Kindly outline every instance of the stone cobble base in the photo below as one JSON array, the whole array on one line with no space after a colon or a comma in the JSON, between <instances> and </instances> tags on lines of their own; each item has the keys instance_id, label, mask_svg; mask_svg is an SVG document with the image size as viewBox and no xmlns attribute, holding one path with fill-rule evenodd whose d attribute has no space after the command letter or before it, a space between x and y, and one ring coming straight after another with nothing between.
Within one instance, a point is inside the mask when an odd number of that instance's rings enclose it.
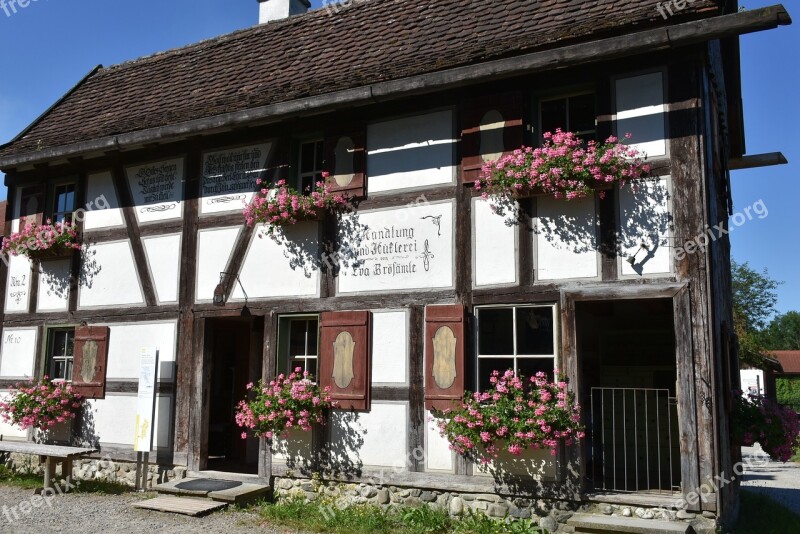
<instances>
[{"instance_id":1,"label":"stone cobble base","mask_svg":"<svg viewBox=\"0 0 800 534\"><path fill-rule=\"evenodd\" d=\"M494 519L533 519L538 526L551 532L574 533L574 528L566 523L576 512L610 516L685 522L690 523L698 534L716 533L717 522L715 516L707 512L702 515L679 511L596 503L585 503L527 498L517 498L491 494L452 492L393 486L377 486L364 483L346 483L306 479L276 478L274 484L276 499L286 499L300 496L311 502L319 502L321 506L339 508L360 504L365 504L387 508L391 506L402 507L418 507L426 504L446 510L453 516L460 516L470 512L483 514Z\"/></svg>"},{"instance_id":2,"label":"stone cobble base","mask_svg":"<svg viewBox=\"0 0 800 534\"><path fill-rule=\"evenodd\" d=\"M120 461L103 458L99 459L90 458L73 460L73 480L93 480L118 483L134 487L135 483L136 466L135 462ZM39 457L15 453L11 454L0 455L0 464L12 470L44 476L44 465L39 463ZM186 478L187 468L183 466L160 466L151 464L148 466L147 485L148 489L160 483ZM56 472L63 477L60 466Z\"/></svg>"}]
</instances>

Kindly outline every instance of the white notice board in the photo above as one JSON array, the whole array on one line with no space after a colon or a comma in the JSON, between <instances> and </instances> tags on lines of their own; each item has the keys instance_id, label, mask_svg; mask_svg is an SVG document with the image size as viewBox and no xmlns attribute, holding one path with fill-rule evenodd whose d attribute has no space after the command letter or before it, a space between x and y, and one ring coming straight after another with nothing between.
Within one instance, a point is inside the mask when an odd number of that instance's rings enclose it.
<instances>
[{"instance_id":1,"label":"white notice board","mask_svg":"<svg viewBox=\"0 0 800 534\"><path fill-rule=\"evenodd\" d=\"M143 347L141 351L137 408L135 422L134 452L150 452L153 444L153 425L155 410L155 398L158 362L158 349L154 347Z\"/></svg>"}]
</instances>

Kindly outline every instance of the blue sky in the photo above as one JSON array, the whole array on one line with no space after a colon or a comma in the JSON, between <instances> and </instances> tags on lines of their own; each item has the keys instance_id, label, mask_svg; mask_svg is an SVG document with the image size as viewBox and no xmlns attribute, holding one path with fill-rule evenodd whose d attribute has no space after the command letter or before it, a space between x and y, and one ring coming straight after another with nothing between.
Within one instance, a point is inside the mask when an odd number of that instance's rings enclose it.
<instances>
[{"instance_id":1,"label":"blue sky","mask_svg":"<svg viewBox=\"0 0 800 534\"><path fill-rule=\"evenodd\" d=\"M256 0L114 0L34 0L29 6L8 17L0 10L0 143L9 140L33 120L97 64L109 65L191 43L256 24L258 7ZM772 277L785 282L780 291L779 310L800 309L800 239L796 234L800 178L797 171L800 160L799 134L800 110L796 96L800 81L800 73L795 56L800 46L800 28L792 26L742 37L742 64L748 153L782 151L790 159L790 166L734 172L733 189L736 208L741 210L762 199L770 211L768 217L747 222L732 233L733 257L759 269L768 268ZM769 5L775 2L760 0L745 2L748 9ZM796 3L787 3L791 12L800 21L800 9L793 9ZM314 7L320 7L323 0L313 0ZM0 188L0 197L5 197L5 188Z\"/></svg>"}]
</instances>

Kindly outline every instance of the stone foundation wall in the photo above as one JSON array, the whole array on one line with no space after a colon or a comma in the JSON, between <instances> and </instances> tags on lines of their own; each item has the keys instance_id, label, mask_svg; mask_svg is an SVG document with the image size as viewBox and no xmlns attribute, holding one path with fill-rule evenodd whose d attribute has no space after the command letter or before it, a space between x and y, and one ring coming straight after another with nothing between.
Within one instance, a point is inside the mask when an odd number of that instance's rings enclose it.
<instances>
[{"instance_id":1,"label":"stone foundation wall","mask_svg":"<svg viewBox=\"0 0 800 534\"><path fill-rule=\"evenodd\" d=\"M73 461L73 476L74 480L94 480L119 483L133 487L135 483L136 463L120 461L103 458L87 458ZM44 471L44 465L39 463L39 457L35 456L13 453L15 454L0 454L0 464L12 470L43 475ZM186 478L187 467L182 466L161 466L150 464L148 468L148 488L163 482ZM60 465L56 473L63 477Z\"/></svg>"},{"instance_id":2,"label":"stone foundation wall","mask_svg":"<svg viewBox=\"0 0 800 534\"><path fill-rule=\"evenodd\" d=\"M676 511L598 503L585 503L508 497L499 495L442 491L393 486L377 486L364 483L346 483L309 479L275 478L274 485L276 499L285 499L300 496L311 502L320 502L320 506L338 508L359 504L365 504L387 508L391 506L406 507L418 507L426 504L447 510L453 516L459 516L472 511L497 519L534 519L537 525L551 532L572 533L575 529L566 522L577 512L583 513L675 521L690 523L698 534L715 534L717 525L716 516L707 512L702 515Z\"/></svg>"}]
</instances>

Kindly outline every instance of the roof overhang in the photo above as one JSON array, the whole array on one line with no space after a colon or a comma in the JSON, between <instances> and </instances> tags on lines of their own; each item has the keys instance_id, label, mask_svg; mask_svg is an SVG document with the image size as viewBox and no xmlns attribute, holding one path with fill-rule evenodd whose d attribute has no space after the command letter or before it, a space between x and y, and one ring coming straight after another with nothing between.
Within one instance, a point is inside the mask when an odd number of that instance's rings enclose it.
<instances>
[{"instance_id":1,"label":"roof overhang","mask_svg":"<svg viewBox=\"0 0 800 534\"><path fill-rule=\"evenodd\" d=\"M708 41L771 29L792 23L786 9L781 4L772 6L678 24L501 59L315 96L179 123L24 153L0 157L0 169L10 170L19 166L37 164L89 154L137 148L147 144L179 141L188 137L218 133L239 127L274 123L288 118L319 114L341 109L428 93L518 76L683 47Z\"/></svg>"},{"instance_id":2,"label":"roof overhang","mask_svg":"<svg viewBox=\"0 0 800 534\"><path fill-rule=\"evenodd\" d=\"M731 158L729 161L729 170L739 170L766 167L788 164L788 160L782 152L773 152L763 154L747 155L737 158Z\"/></svg>"}]
</instances>

